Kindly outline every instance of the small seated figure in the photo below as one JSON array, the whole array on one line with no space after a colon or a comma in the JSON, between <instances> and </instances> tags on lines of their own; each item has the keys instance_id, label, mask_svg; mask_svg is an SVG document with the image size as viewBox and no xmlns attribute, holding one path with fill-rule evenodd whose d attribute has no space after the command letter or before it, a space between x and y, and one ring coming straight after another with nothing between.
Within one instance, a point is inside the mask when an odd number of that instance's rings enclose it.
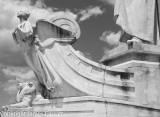
<instances>
[{"instance_id":1,"label":"small seated figure","mask_svg":"<svg viewBox=\"0 0 160 117\"><path fill-rule=\"evenodd\" d=\"M15 104L7 105L2 107L4 111L8 110L10 108L26 108L31 107L33 99L34 100L36 96L36 85L35 87L34 83L30 82L24 82L22 83L18 83L18 90L16 98L16 102Z\"/></svg>"}]
</instances>

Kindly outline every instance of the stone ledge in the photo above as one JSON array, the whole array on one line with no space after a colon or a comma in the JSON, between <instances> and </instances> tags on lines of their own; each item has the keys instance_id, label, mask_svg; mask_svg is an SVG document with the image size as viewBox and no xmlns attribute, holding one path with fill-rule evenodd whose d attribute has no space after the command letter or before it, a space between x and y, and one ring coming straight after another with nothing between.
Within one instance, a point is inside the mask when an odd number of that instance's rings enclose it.
<instances>
[{"instance_id":1,"label":"stone ledge","mask_svg":"<svg viewBox=\"0 0 160 117\"><path fill-rule=\"evenodd\" d=\"M94 101L96 102L111 103L115 103L120 104L133 106L145 108L150 108L160 110L160 107L153 107L145 105L141 105L137 103L133 102L131 102L120 100L114 99L104 98L92 96L84 96L80 97L76 97L64 98L50 99L51 100L46 99L42 99L38 101L33 103L33 107L35 105L40 105L55 104L60 102L65 103L72 103L77 102L88 101L92 101L90 102Z\"/></svg>"},{"instance_id":2,"label":"stone ledge","mask_svg":"<svg viewBox=\"0 0 160 117\"><path fill-rule=\"evenodd\" d=\"M19 115L19 117L32 117L30 116L32 115L26 115L24 116L25 111L26 112L32 114L32 113L36 114L34 115L31 116L33 117L77 117L123 117L138 117L141 115L143 115L143 117L159 117L160 115L160 108L155 107L143 106L138 104L125 101L112 99L95 97L91 96L87 96L83 97L62 98L50 100L45 99L41 100L38 102L34 103L33 107L30 109L13 109L7 112L13 113L15 112L18 114L23 114L23 115ZM4 117L18 117L16 116L11 115L9 116L1 116ZM51 114L46 114L49 113Z\"/></svg>"},{"instance_id":3,"label":"stone ledge","mask_svg":"<svg viewBox=\"0 0 160 117\"><path fill-rule=\"evenodd\" d=\"M102 60L101 61L103 64L109 66L113 66L123 63L133 60L144 61L152 62L156 62L159 63L160 59L160 46L154 45L145 44L141 43L133 42L134 43L127 44L123 44L112 50L108 51L108 53L107 53L105 58Z\"/></svg>"},{"instance_id":4,"label":"stone ledge","mask_svg":"<svg viewBox=\"0 0 160 117\"><path fill-rule=\"evenodd\" d=\"M128 61L124 63L123 63L113 66L115 68L124 68L122 69L137 67L143 67L143 68L147 67L156 69L160 69L159 68L160 63L159 62L155 62L141 61L135 60L132 60Z\"/></svg>"}]
</instances>

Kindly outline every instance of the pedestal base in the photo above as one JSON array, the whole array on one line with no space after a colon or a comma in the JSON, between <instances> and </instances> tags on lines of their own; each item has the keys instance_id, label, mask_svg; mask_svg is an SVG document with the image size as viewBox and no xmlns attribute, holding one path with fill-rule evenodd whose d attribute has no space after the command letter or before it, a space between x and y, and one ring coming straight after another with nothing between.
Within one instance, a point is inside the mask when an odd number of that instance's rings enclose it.
<instances>
[{"instance_id":1,"label":"pedestal base","mask_svg":"<svg viewBox=\"0 0 160 117\"><path fill-rule=\"evenodd\" d=\"M73 97L69 98L65 98L49 100L45 99L39 101L34 103L33 107L28 109L11 109L10 111L3 113L2 112L2 117L49 117L160 117L160 108L145 106L140 105L132 102L123 101L111 99L94 97Z\"/></svg>"},{"instance_id":2,"label":"pedestal base","mask_svg":"<svg viewBox=\"0 0 160 117\"><path fill-rule=\"evenodd\" d=\"M138 43L134 42L136 43L126 44L122 45L112 50L107 53L107 56L104 61L103 59L103 64L108 65L106 66L111 66L115 68L123 68L127 70L125 71L129 71L134 72L135 94L136 92L135 101L135 102L140 104L143 105L147 105L152 106L150 107L156 106L160 107L160 61L160 46L151 45L140 43Z\"/></svg>"}]
</instances>

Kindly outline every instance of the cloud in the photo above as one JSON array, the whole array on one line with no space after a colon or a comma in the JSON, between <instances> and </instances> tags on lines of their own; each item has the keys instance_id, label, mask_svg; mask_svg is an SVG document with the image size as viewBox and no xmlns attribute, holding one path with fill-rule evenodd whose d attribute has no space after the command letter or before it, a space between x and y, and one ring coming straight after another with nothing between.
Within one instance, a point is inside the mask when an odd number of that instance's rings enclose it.
<instances>
[{"instance_id":1,"label":"cloud","mask_svg":"<svg viewBox=\"0 0 160 117\"><path fill-rule=\"evenodd\" d=\"M35 84L37 83L36 78L32 70L28 67L13 67L7 66L9 67L5 67L1 69L2 73L3 71L4 77L6 80L1 86L6 93L7 91L7 93L12 95L15 94L16 94L17 90L17 83L22 82L31 81L35 83Z\"/></svg>"},{"instance_id":2,"label":"cloud","mask_svg":"<svg viewBox=\"0 0 160 117\"><path fill-rule=\"evenodd\" d=\"M8 68L2 69L2 72L7 76L9 76L7 77L12 79L15 78L15 80L23 82L21 81L34 80L35 80L35 77L34 73L30 68L26 67L6 67Z\"/></svg>"},{"instance_id":3,"label":"cloud","mask_svg":"<svg viewBox=\"0 0 160 117\"><path fill-rule=\"evenodd\" d=\"M120 44L119 40L121 35L121 31L117 32L117 33L109 31L104 31L106 32L103 32L99 39L102 41L104 41L106 43L106 47L104 49L103 47L104 54L100 60L100 61L106 57L106 53L110 50L114 48Z\"/></svg>"},{"instance_id":4,"label":"cloud","mask_svg":"<svg viewBox=\"0 0 160 117\"><path fill-rule=\"evenodd\" d=\"M102 9L98 6L94 7L90 7L86 9L80 11L79 15L81 15L80 19L79 17L79 22L81 22L88 19L92 16L96 16L101 15L104 13L104 10L100 10Z\"/></svg>"},{"instance_id":5,"label":"cloud","mask_svg":"<svg viewBox=\"0 0 160 117\"><path fill-rule=\"evenodd\" d=\"M4 92L8 93L8 94L12 95L16 94L17 90L17 82L14 80L8 80L8 81L2 84L1 86Z\"/></svg>"},{"instance_id":6,"label":"cloud","mask_svg":"<svg viewBox=\"0 0 160 117\"><path fill-rule=\"evenodd\" d=\"M103 32L102 36L99 38L100 40L106 42L107 46L110 48L112 48L119 45L120 42L119 41L121 35L121 31L117 32L117 33L109 31L104 31L106 32Z\"/></svg>"},{"instance_id":7,"label":"cloud","mask_svg":"<svg viewBox=\"0 0 160 117\"><path fill-rule=\"evenodd\" d=\"M33 72L29 67L23 67L27 65L26 64L23 57L17 52L19 48L15 44L12 38L12 33L15 27L19 24L19 20L16 16L16 14L19 10L23 9L27 9L29 10L31 14L29 20L32 24L35 24L36 20L39 19L45 18L49 19L54 16L64 14L64 13L69 15L80 22L87 20L91 17L93 16L97 16L103 14L104 10L101 10L100 7L96 6L97 7L91 7L91 6L85 9L80 9L75 12L77 13L73 13L71 10L67 9L64 11L59 10L61 9L48 7L44 4L44 0L37 0L33 3L32 0L0 0L0 28L0 63L2 63L8 66L0 70L4 75L3 76L5 80L5 81L2 82L0 87L2 87L4 91L9 92L7 93L12 94L16 92L17 84L17 82L30 81L35 81L36 79ZM90 53L84 53L84 56L86 56L90 59L92 59ZM14 67L16 66L22 66L20 67Z\"/></svg>"},{"instance_id":8,"label":"cloud","mask_svg":"<svg viewBox=\"0 0 160 117\"><path fill-rule=\"evenodd\" d=\"M47 18L48 19L52 17L54 17L54 15L65 13L69 14L70 15L74 18L76 19L77 17L77 15L73 13L69 10L63 11L58 11L45 5L43 0L35 0L37 1L33 3L32 0L0 0L0 23L1 21L0 26L0 63L9 63L9 65L15 65L15 64L16 63L16 65L21 65L21 66L26 65L26 64L20 54L17 54L18 48L15 44L12 37L12 33L15 27L19 24L19 20L16 16L17 12L22 9L27 9L29 10L31 14L29 20L32 24L35 24L36 20L39 19ZM13 61L17 61L15 62Z\"/></svg>"},{"instance_id":9,"label":"cloud","mask_svg":"<svg viewBox=\"0 0 160 117\"><path fill-rule=\"evenodd\" d=\"M44 4L44 0L37 0L35 4L36 7L41 8L46 8L46 5Z\"/></svg>"},{"instance_id":10,"label":"cloud","mask_svg":"<svg viewBox=\"0 0 160 117\"><path fill-rule=\"evenodd\" d=\"M116 1L117 0L99 0L103 2L103 3L107 3L113 6L114 6L114 5Z\"/></svg>"},{"instance_id":11,"label":"cloud","mask_svg":"<svg viewBox=\"0 0 160 117\"><path fill-rule=\"evenodd\" d=\"M71 10L67 9L64 11L59 10L61 9L48 7L44 4L44 0L37 0L33 2L31 1L33 0L1 0L0 3L0 27L0 63L4 63L9 65L22 66L26 66L26 62L24 62L24 58L17 52L19 49L17 45L15 45L15 44L12 37L12 33L15 27L19 24L19 20L16 16L16 14L19 10L23 9L27 9L29 10L31 14L29 20L34 25L38 18L39 19L44 19L42 18L49 19L57 15L66 14L70 15L72 17L76 20L80 22L87 20L91 17L93 16L97 16L103 14L104 10L101 10L99 6L94 7L92 6L91 8L91 6L85 9L74 10L77 12L75 13L74 14Z\"/></svg>"}]
</instances>

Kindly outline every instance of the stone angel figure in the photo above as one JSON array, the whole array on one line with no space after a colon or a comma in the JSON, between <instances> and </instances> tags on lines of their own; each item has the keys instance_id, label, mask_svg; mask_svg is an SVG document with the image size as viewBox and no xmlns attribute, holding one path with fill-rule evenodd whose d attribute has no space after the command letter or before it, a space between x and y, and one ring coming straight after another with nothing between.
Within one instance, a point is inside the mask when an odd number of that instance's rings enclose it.
<instances>
[{"instance_id":1,"label":"stone angel figure","mask_svg":"<svg viewBox=\"0 0 160 117\"><path fill-rule=\"evenodd\" d=\"M34 72L37 78L39 85L39 91L44 98L52 98L50 94L50 92L55 93L54 96L57 95L58 96L62 94L57 93L56 95L56 91L60 90L58 87L58 86L61 82L58 75L53 67L51 66L50 61L51 60L46 57L47 54L45 50L50 51L52 51L52 49L48 47L56 42L61 43L68 43L73 42L74 38L70 39L66 39L50 38L43 42L39 40L37 34L36 35L36 30L29 21L27 21L30 15L29 11L27 10L22 10L17 13L17 17L20 19L20 23L15 29L13 33L13 38L16 44L19 45L21 54L22 54L26 62L29 66Z\"/></svg>"}]
</instances>

